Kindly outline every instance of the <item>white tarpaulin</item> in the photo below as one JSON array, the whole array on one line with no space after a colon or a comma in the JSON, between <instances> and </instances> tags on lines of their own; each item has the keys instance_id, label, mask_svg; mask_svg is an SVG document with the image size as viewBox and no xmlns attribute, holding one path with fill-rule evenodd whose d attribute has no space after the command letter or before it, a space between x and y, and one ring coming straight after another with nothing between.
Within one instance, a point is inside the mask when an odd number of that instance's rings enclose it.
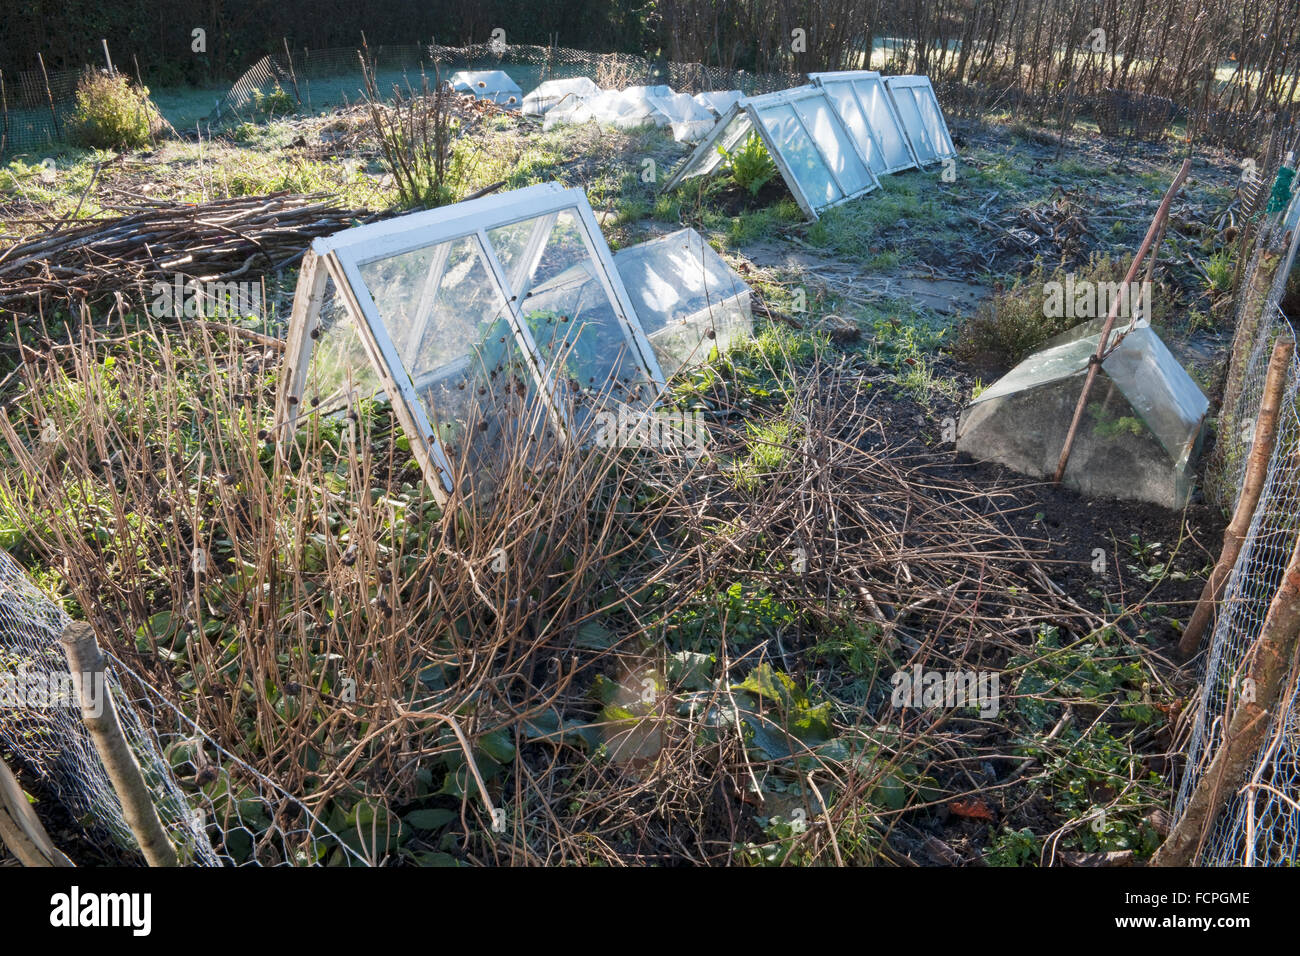
<instances>
[{"instance_id":1,"label":"white tarpaulin","mask_svg":"<svg viewBox=\"0 0 1300 956\"><path fill-rule=\"evenodd\" d=\"M719 117L725 113L742 97L742 93L738 90L718 91L697 93L693 98L695 102L709 110L715 117Z\"/></svg>"},{"instance_id":2,"label":"white tarpaulin","mask_svg":"<svg viewBox=\"0 0 1300 956\"><path fill-rule=\"evenodd\" d=\"M473 94L476 98L491 100L499 105L514 109L519 109L523 97L521 88L503 71L460 71L454 74L450 80L453 89L460 93Z\"/></svg>"},{"instance_id":3,"label":"white tarpaulin","mask_svg":"<svg viewBox=\"0 0 1300 956\"><path fill-rule=\"evenodd\" d=\"M549 129L556 125L571 125L593 121L626 129L649 125L671 128L675 139L684 142L695 142L707 134L715 124L713 114L687 94L679 94L666 85L634 86L621 91L606 90L582 99L567 100L551 109L544 115L544 127Z\"/></svg>"},{"instance_id":4,"label":"white tarpaulin","mask_svg":"<svg viewBox=\"0 0 1300 956\"><path fill-rule=\"evenodd\" d=\"M599 94L601 90L590 78L584 77L550 80L542 83L523 98L523 111L526 116L541 117L556 107L564 105L574 105Z\"/></svg>"}]
</instances>

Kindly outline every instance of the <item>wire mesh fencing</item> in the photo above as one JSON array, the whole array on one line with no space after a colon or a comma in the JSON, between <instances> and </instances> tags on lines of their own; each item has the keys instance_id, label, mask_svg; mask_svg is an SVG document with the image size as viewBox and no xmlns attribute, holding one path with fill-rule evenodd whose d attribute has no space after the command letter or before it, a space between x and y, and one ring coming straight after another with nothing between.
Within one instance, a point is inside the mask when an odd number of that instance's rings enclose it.
<instances>
[{"instance_id":1,"label":"wire mesh fencing","mask_svg":"<svg viewBox=\"0 0 1300 956\"><path fill-rule=\"evenodd\" d=\"M365 87L361 66L363 56L376 76L376 86L384 93L392 86L418 88L420 74L445 79L458 70L504 70L525 92L548 80L587 76L603 89L623 89L631 86L664 84L685 93L737 90L749 95L790 88L804 81L803 74L760 74L693 63L657 61L630 54L593 52L553 46L486 43L468 46L390 46L296 50L264 56L240 77L209 116L210 123L247 114L250 104L266 103L274 95L278 104L291 96L296 109L308 112L343 106L363 98Z\"/></svg>"},{"instance_id":2,"label":"wire mesh fencing","mask_svg":"<svg viewBox=\"0 0 1300 956\"><path fill-rule=\"evenodd\" d=\"M1287 374L1279 415L1276 442L1265 478L1262 493L1243 546L1228 579L1204 659L1187 752L1187 766L1175 804L1175 813L1181 814L1224 741L1224 733L1239 702L1254 691L1246 676L1254 649L1300 531L1300 361L1293 354ZM1298 196L1281 212L1263 222L1238 294L1237 337L1219 422L1216 453L1207 470L1207 493L1228 509L1234 506L1241 492L1273 346L1280 336L1294 336L1294 327L1280 307L1296 252L1300 200ZM1290 865L1300 850L1300 807L1294 796L1300 789L1300 700L1294 670L1245 785L1230 794L1206 835L1198 860L1205 865ZM1265 181L1274 182L1275 167Z\"/></svg>"},{"instance_id":3,"label":"wire mesh fencing","mask_svg":"<svg viewBox=\"0 0 1300 956\"><path fill-rule=\"evenodd\" d=\"M176 708L158 688L105 647L108 662L102 692L110 696L127 741L139 764L161 821L183 864L200 866L257 865L368 864L357 845L325 825L307 806L230 752ZM83 836L109 862L140 863L141 854L76 703L60 639L71 620L65 611L39 589L9 555L0 550L0 747L66 809Z\"/></svg>"},{"instance_id":4,"label":"wire mesh fencing","mask_svg":"<svg viewBox=\"0 0 1300 956\"><path fill-rule=\"evenodd\" d=\"M53 71L29 70L10 75L0 72L0 155L42 147L64 140L66 125L76 106L75 96L78 84L85 71L81 69Z\"/></svg>"}]
</instances>

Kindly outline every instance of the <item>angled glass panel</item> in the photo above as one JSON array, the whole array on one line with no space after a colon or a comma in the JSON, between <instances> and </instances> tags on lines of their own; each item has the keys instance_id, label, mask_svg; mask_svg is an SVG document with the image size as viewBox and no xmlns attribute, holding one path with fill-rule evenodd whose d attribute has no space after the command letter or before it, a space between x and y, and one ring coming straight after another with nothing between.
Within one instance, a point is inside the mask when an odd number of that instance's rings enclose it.
<instances>
[{"instance_id":1,"label":"angled glass panel","mask_svg":"<svg viewBox=\"0 0 1300 956\"><path fill-rule=\"evenodd\" d=\"M488 467L493 451L527 419L529 430L540 432L540 419L522 414L522 408L536 401L536 383L517 343L505 298L485 264L477 236L469 235L362 264L357 268L399 353L437 437L454 459L468 450L476 469Z\"/></svg>"},{"instance_id":2,"label":"angled glass panel","mask_svg":"<svg viewBox=\"0 0 1300 956\"><path fill-rule=\"evenodd\" d=\"M714 348L723 353L735 342L753 334L749 287L693 229L687 229L616 252L615 262L644 329L665 375L670 377L680 369L707 360Z\"/></svg>"},{"instance_id":3,"label":"angled glass panel","mask_svg":"<svg viewBox=\"0 0 1300 956\"><path fill-rule=\"evenodd\" d=\"M945 123L930 83L911 88L927 137L940 158L956 155Z\"/></svg>"},{"instance_id":4,"label":"angled glass panel","mask_svg":"<svg viewBox=\"0 0 1300 956\"><path fill-rule=\"evenodd\" d=\"M939 156L929 140L921 114L912 88L901 85L892 85L890 89L896 107L913 148L921 165L926 165L937 160Z\"/></svg>"},{"instance_id":5,"label":"angled glass panel","mask_svg":"<svg viewBox=\"0 0 1300 956\"><path fill-rule=\"evenodd\" d=\"M679 172L674 175L673 179L678 181L697 176L709 174L718 168L724 159L723 153L728 153L743 141L753 129L751 117L746 111L741 110L728 122L725 128L705 138L687 160Z\"/></svg>"},{"instance_id":6,"label":"angled glass panel","mask_svg":"<svg viewBox=\"0 0 1300 956\"><path fill-rule=\"evenodd\" d=\"M844 194L836 184L830 170L810 137L805 131L792 106L788 105L758 107L758 114L791 173L814 208L830 205L844 198Z\"/></svg>"},{"instance_id":7,"label":"angled glass panel","mask_svg":"<svg viewBox=\"0 0 1300 956\"><path fill-rule=\"evenodd\" d=\"M652 403L657 391L644 372L630 332L610 300L585 241L582 223L574 210L568 209L489 230L488 237L505 271L522 318L531 333L543 363L549 371L556 396L575 409L575 425L581 430L590 412L611 400L642 406Z\"/></svg>"},{"instance_id":8,"label":"angled glass panel","mask_svg":"<svg viewBox=\"0 0 1300 956\"><path fill-rule=\"evenodd\" d=\"M878 78L853 79L852 84L860 102L866 111L868 121L880 142L889 170L896 171L910 167L915 163L903 130L889 100L889 95L882 81Z\"/></svg>"},{"instance_id":9,"label":"angled glass panel","mask_svg":"<svg viewBox=\"0 0 1300 956\"><path fill-rule=\"evenodd\" d=\"M852 86L848 81L827 81L822 83L846 128L873 171L877 176L885 174L888 170L888 164L882 149L877 142Z\"/></svg>"},{"instance_id":10,"label":"angled glass panel","mask_svg":"<svg viewBox=\"0 0 1300 956\"><path fill-rule=\"evenodd\" d=\"M1103 368L1175 462L1186 461L1208 409L1208 399L1154 331L1144 322L1139 324L1105 360Z\"/></svg>"},{"instance_id":11,"label":"angled glass panel","mask_svg":"<svg viewBox=\"0 0 1300 956\"><path fill-rule=\"evenodd\" d=\"M858 155L844 128L825 96L820 95L795 101L793 106L846 194L852 196L875 187L877 183Z\"/></svg>"},{"instance_id":12,"label":"angled glass panel","mask_svg":"<svg viewBox=\"0 0 1300 956\"><path fill-rule=\"evenodd\" d=\"M301 400L305 410L331 414L381 393L383 389L354 322L341 302L331 278L326 280L326 289L319 312L308 334L312 342L307 374Z\"/></svg>"}]
</instances>

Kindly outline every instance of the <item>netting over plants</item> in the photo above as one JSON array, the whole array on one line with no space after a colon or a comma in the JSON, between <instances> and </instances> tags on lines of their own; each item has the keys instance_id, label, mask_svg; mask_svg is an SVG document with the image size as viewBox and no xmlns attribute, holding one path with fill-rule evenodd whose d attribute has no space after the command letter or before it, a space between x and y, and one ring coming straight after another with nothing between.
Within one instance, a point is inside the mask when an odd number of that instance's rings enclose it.
<instances>
[{"instance_id":1,"label":"netting over plants","mask_svg":"<svg viewBox=\"0 0 1300 956\"><path fill-rule=\"evenodd\" d=\"M366 862L352 847L322 824L304 805L221 746L172 705L148 680L106 650L105 691L110 694L126 739L143 772L160 819L183 864L208 866L227 865L315 864L333 857L335 862ZM62 608L36 587L10 555L0 550L0 746L14 758L15 768L39 781L81 827L85 839L107 859L127 863L140 862L139 850L70 689L68 667L59 640L71 620Z\"/></svg>"}]
</instances>

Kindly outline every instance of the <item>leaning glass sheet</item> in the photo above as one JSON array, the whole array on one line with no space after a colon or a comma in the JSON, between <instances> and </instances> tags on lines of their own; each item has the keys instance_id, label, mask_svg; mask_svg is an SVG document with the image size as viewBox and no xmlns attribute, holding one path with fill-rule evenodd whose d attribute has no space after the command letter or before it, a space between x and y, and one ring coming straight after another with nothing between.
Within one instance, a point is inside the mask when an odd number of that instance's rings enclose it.
<instances>
[{"instance_id":1,"label":"leaning glass sheet","mask_svg":"<svg viewBox=\"0 0 1300 956\"><path fill-rule=\"evenodd\" d=\"M885 82L920 165L926 165L957 155L929 80L924 76L894 76L886 78Z\"/></svg>"},{"instance_id":2,"label":"leaning glass sheet","mask_svg":"<svg viewBox=\"0 0 1300 956\"><path fill-rule=\"evenodd\" d=\"M742 143L754 129L752 116L739 105L734 105L719 121L712 131L707 135L673 175L664 187L666 192L687 179L712 173L724 160L725 156Z\"/></svg>"},{"instance_id":3,"label":"leaning glass sheet","mask_svg":"<svg viewBox=\"0 0 1300 956\"><path fill-rule=\"evenodd\" d=\"M1112 338L1080 420L1063 480L1086 495L1143 500L1174 509L1183 507L1190 496L1208 403L1204 395L1145 320L1137 320L1124 336ZM961 416L957 439L957 449L979 460L1000 462L1023 474L1046 477L1054 473L1072 421L1089 365L1099 343L1101 321L1088 322L1053 340L975 398Z\"/></svg>"},{"instance_id":4,"label":"leaning glass sheet","mask_svg":"<svg viewBox=\"0 0 1300 956\"><path fill-rule=\"evenodd\" d=\"M843 199L845 195L837 184L826 160L819 151L800 121L792 106L783 103L754 108L774 143L781 162L795 180L798 188L812 209L827 207Z\"/></svg>"},{"instance_id":5,"label":"leaning glass sheet","mask_svg":"<svg viewBox=\"0 0 1300 956\"><path fill-rule=\"evenodd\" d=\"M526 327L547 370L551 386L580 432L588 426L592 412L614 401L646 406L657 397L654 384L643 371L637 345L628 324L619 320L614 303L602 283L575 210L563 210L488 230L488 237L500 261Z\"/></svg>"},{"instance_id":6,"label":"leaning glass sheet","mask_svg":"<svg viewBox=\"0 0 1300 956\"><path fill-rule=\"evenodd\" d=\"M549 431L564 441L578 440L593 407L608 401L648 408L663 387L663 378L582 191L546 184L355 228L315 241L305 261L295 299L280 411L290 427L309 376L303 374L319 336L323 268L337 284L364 351L389 397L431 486L444 497L467 475L532 460L518 457ZM334 348L332 331L325 357L337 351L336 365L356 362L356 346ZM336 373L319 387L349 387L349 376Z\"/></svg>"},{"instance_id":7,"label":"leaning glass sheet","mask_svg":"<svg viewBox=\"0 0 1300 956\"><path fill-rule=\"evenodd\" d=\"M695 230L687 228L619 251L614 256L620 275L665 376L670 378L678 371L706 361L714 352L723 353L734 344L752 335L750 288L702 238Z\"/></svg>"},{"instance_id":8,"label":"leaning glass sheet","mask_svg":"<svg viewBox=\"0 0 1300 956\"><path fill-rule=\"evenodd\" d=\"M868 71L848 71L833 73L815 73L809 75L827 94L861 154L877 176L893 173L916 166L916 161L879 73Z\"/></svg>"},{"instance_id":9,"label":"leaning glass sheet","mask_svg":"<svg viewBox=\"0 0 1300 956\"><path fill-rule=\"evenodd\" d=\"M854 196L870 190L879 184L857 153L845 128L825 95L811 95L794 100L792 104L804 127L824 157L837 184L846 196Z\"/></svg>"}]
</instances>

